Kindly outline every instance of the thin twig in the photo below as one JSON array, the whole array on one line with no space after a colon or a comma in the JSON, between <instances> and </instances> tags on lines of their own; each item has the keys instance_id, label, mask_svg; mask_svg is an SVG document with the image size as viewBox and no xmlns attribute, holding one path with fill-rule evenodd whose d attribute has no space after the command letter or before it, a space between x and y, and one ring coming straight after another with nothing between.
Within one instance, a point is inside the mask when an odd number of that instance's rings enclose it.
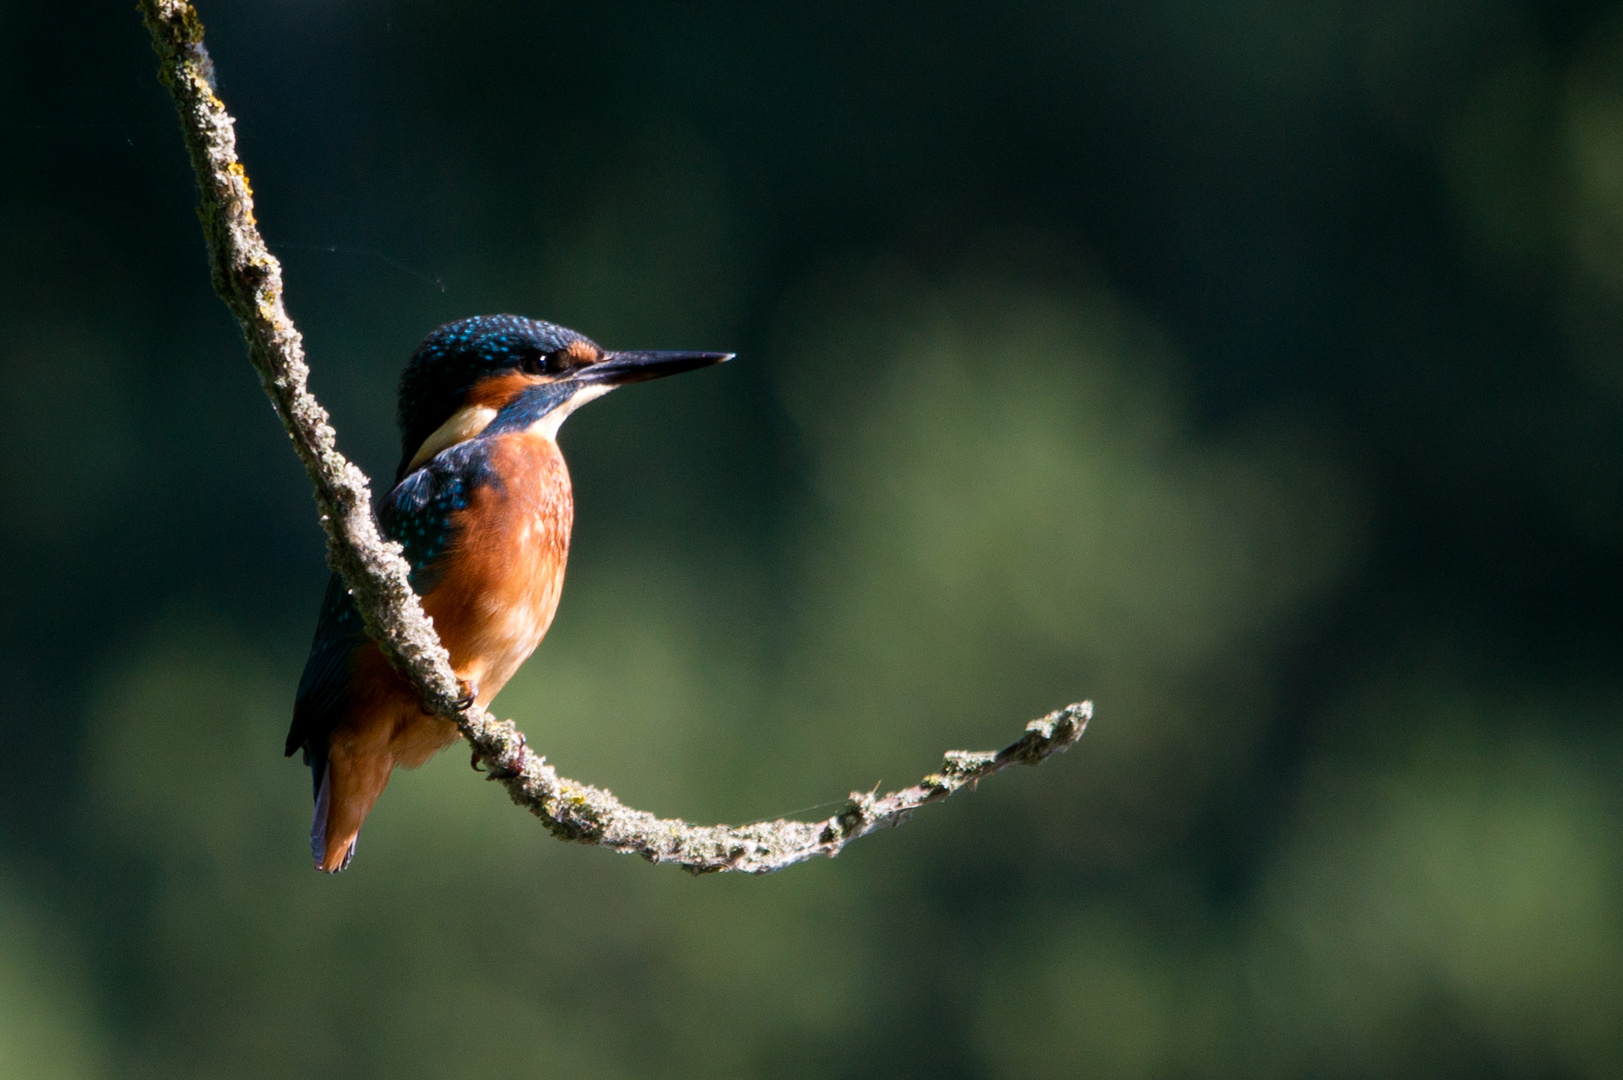
<instances>
[{"instance_id":1,"label":"thin twig","mask_svg":"<svg viewBox=\"0 0 1623 1080\"><path fill-rule=\"evenodd\" d=\"M457 709L461 691L448 657L409 582L409 567L398 544L381 537L373 512L368 477L339 452L328 414L309 391L301 337L284 309L281 267L258 233L249 181L236 153L233 119L213 89L213 71L196 10L184 0L139 0L158 57L160 81L171 90L201 194L198 211L210 255L213 284L244 332L251 360L310 478L328 541L328 562L344 579L372 637L419 691L427 708L453 722L517 804L533 812L556 836L681 865L695 874L725 870L767 873L818 855L833 856L850 840L905 819L914 809L938 801L1015 763L1035 764L1075 743L1091 715L1091 703L1073 704L1027 726L1024 737L998 753L948 752L941 771L913 786L881 797L854 792L841 812L820 823L779 820L740 827L696 826L625 807L608 792L563 777L525 746L525 739L510 721L496 720L481 708Z\"/></svg>"}]
</instances>

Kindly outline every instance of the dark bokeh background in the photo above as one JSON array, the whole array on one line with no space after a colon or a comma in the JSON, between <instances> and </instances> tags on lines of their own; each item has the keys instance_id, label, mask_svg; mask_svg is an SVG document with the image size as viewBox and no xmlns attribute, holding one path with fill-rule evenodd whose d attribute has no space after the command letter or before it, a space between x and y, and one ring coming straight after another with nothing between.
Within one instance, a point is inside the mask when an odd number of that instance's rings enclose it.
<instances>
[{"instance_id":1,"label":"dark bokeh background","mask_svg":"<svg viewBox=\"0 0 1623 1080\"><path fill-rule=\"evenodd\" d=\"M376 476L394 466L393 379L416 340L445 319L506 309L564 322L611 346L736 349L730 366L614 395L567 425L579 524L565 603L548 641L497 703L560 768L658 812L733 821L772 816L929 771L945 747L999 745L1027 718L1090 695L1099 717L1078 749L819 863L764 880L701 879L553 841L452 754L390 786L346 875L310 873L307 775L279 747L326 570L308 490L207 278L187 162L143 32L129 4L21 4L0 7L5 160L0 176L0 667L7 752L0 761L0 1075L40 1077L1611 1077L1623 1072L1623 748L1617 735L1623 502L1623 10L1614 5L1450 0L855 4L205 3L210 43L272 244L343 447Z\"/></svg>"}]
</instances>

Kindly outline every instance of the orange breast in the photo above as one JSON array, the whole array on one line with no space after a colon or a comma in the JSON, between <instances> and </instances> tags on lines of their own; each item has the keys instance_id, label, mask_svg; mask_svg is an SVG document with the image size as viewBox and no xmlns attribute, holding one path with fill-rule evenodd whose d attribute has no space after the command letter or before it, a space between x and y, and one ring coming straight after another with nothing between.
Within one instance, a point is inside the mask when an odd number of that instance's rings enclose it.
<instances>
[{"instance_id":1,"label":"orange breast","mask_svg":"<svg viewBox=\"0 0 1623 1080\"><path fill-rule=\"evenodd\" d=\"M424 603L459 675L474 685L480 706L489 702L537 646L553 620L560 596L572 527L572 501L569 475L556 443L546 437L517 433L497 437L491 450L490 467L501 480L475 490L467 508L458 515L458 538L444 556L445 570Z\"/></svg>"}]
</instances>

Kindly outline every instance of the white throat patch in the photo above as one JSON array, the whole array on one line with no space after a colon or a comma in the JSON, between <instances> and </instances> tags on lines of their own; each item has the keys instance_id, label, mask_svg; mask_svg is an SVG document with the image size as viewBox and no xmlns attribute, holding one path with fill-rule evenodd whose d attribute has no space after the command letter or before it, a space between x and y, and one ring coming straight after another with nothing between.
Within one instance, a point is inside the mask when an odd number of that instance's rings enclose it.
<instances>
[{"instance_id":1,"label":"white throat patch","mask_svg":"<svg viewBox=\"0 0 1623 1080\"><path fill-rule=\"evenodd\" d=\"M489 406L464 406L425 439L405 470L408 474L445 449L478 435L495 419L498 410Z\"/></svg>"},{"instance_id":2,"label":"white throat patch","mask_svg":"<svg viewBox=\"0 0 1623 1080\"><path fill-rule=\"evenodd\" d=\"M442 451L478 435L495 419L500 410L488 405L471 405L460 409L424 440L405 470L408 474ZM611 385L595 384L584 388L531 425L527 431L554 440L565 419L579 406L603 396L615 387Z\"/></svg>"},{"instance_id":3,"label":"white throat patch","mask_svg":"<svg viewBox=\"0 0 1623 1080\"><path fill-rule=\"evenodd\" d=\"M578 407L603 396L616 387L605 384L591 384L578 391L566 401L553 409L529 427L529 432L556 441L557 434L565 419Z\"/></svg>"}]
</instances>

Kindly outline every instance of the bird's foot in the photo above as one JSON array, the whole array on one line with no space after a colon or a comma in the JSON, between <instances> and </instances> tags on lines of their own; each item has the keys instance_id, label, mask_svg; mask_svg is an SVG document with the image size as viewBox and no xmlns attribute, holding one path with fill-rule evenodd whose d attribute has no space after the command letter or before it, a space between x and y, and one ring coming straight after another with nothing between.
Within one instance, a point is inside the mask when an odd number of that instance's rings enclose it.
<instances>
[{"instance_id":1,"label":"bird's foot","mask_svg":"<svg viewBox=\"0 0 1623 1080\"><path fill-rule=\"evenodd\" d=\"M454 708L460 712L465 712L475 705L477 698L477 685L472 681L465 679L458 679L458 687L459 697L453 701ZM424 703L419 703L419 711L426 716L435 715L435 711L430 708Z\"/></svg>"},{"instance_id":2,"label":"bird's foot","mask_svg":"<svg viewBox=\"0 0 1623 1080\"><path fill-rule=\"evenodd\" d=\"M518 768L479 768L480 762L484 762L484 755L479 754L479 750L474 750L474 757L467 765L478 773L484 773L486 780L511 780L524 770L524 748L528 744L522 730L518 735L518 754L514 754L519 763Z\"/></svg>"}]
</instances>

